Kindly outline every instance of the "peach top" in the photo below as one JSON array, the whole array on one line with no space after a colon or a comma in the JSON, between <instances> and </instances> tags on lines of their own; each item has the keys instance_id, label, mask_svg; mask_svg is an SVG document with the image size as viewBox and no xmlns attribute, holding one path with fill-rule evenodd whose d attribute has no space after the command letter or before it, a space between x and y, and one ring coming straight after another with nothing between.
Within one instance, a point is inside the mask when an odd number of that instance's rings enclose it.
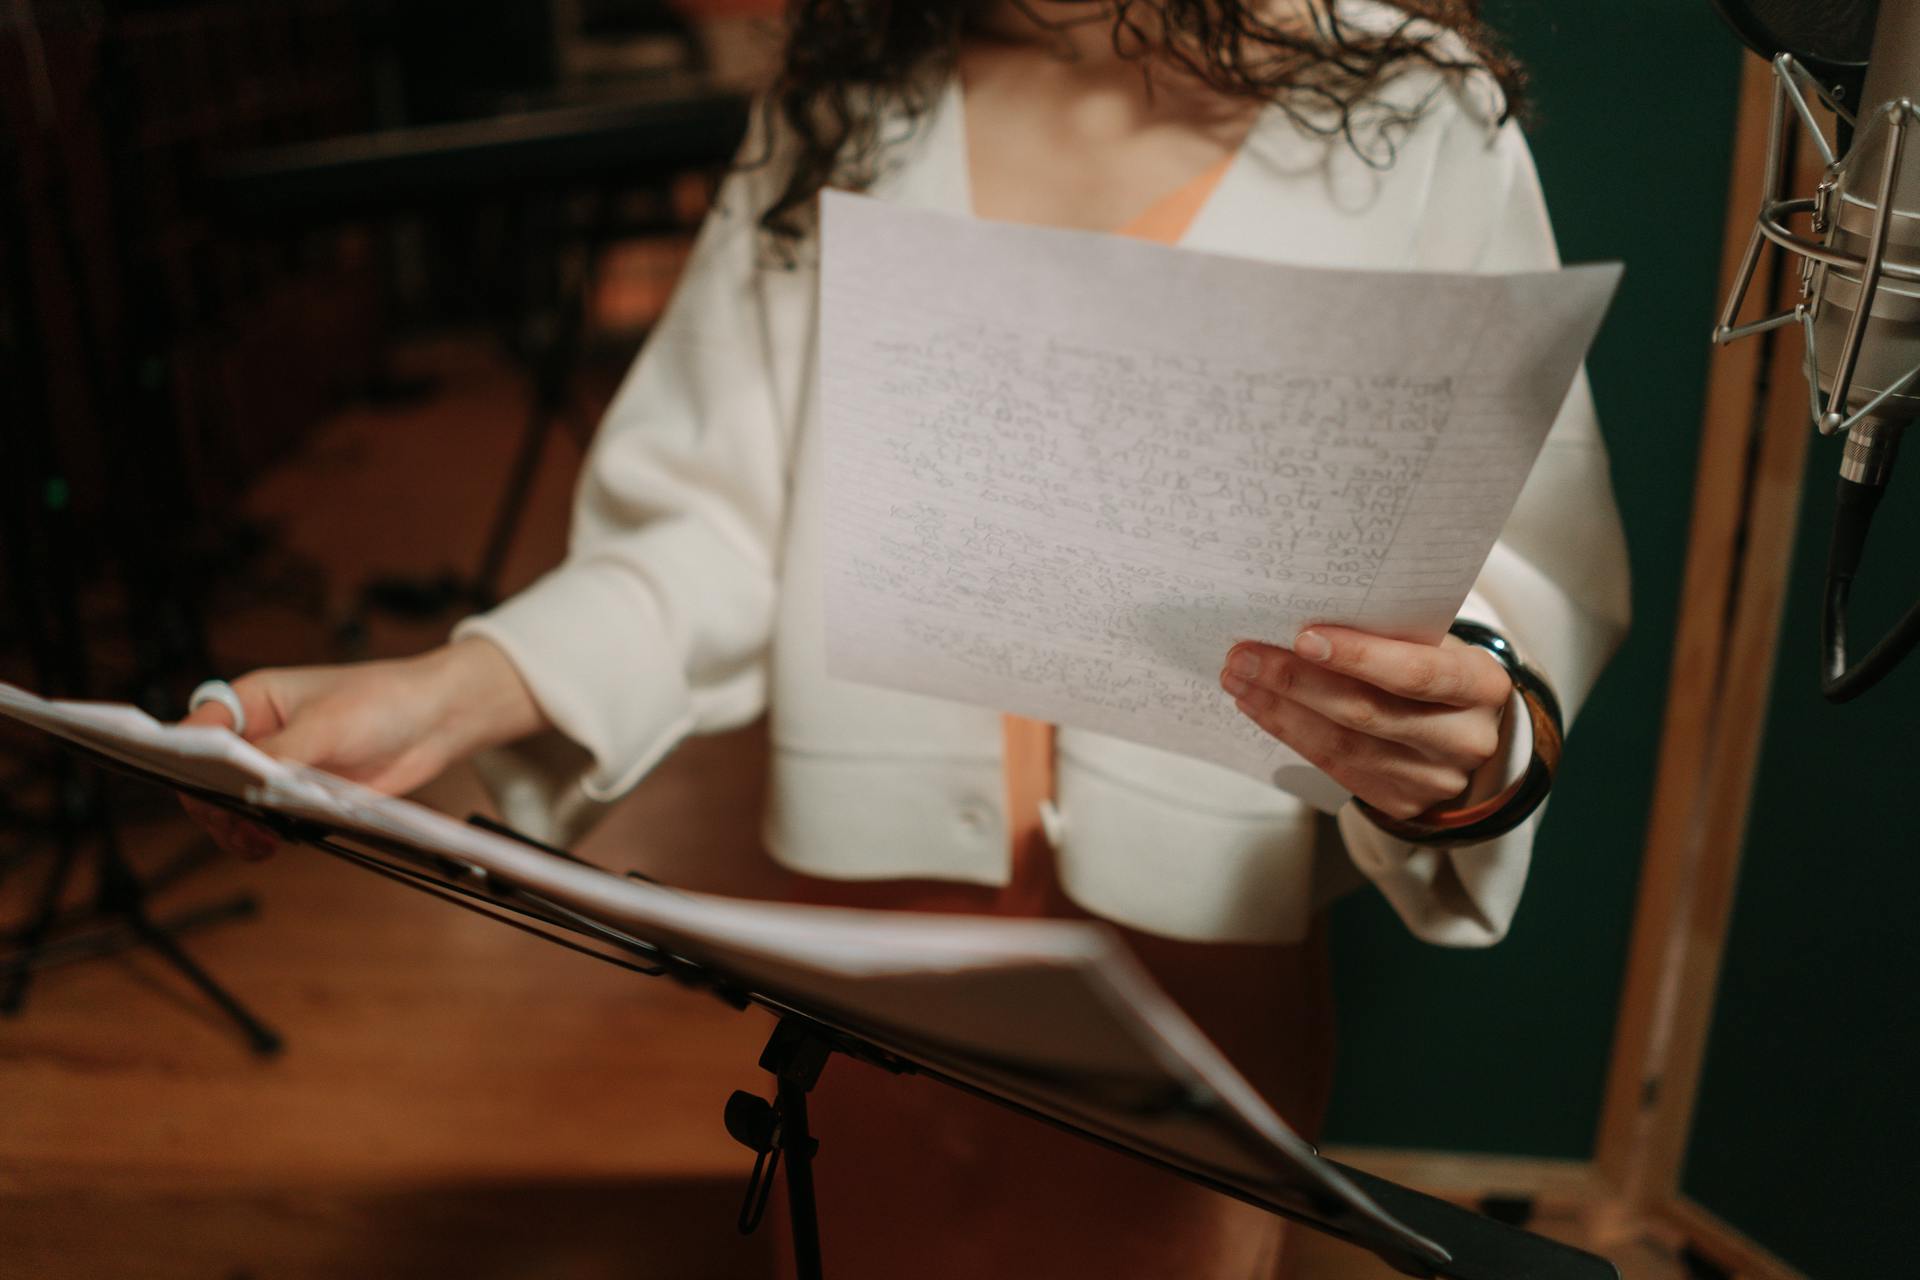
<instances>
[{"instance_id":1,"label":"peach top","mask_svg":"<svg viewBox=\"0 0 1920 1280\"><path fill-rule=\"evenodd\" d=\"M1049 846L1041 809L1054 798L1054 725L1009 714L1003 717L1003 770L1012 861L1009 897L1043 899L1050 882L1047 865ZM1167 244L1175 244L1202 209L1232 163L1231 154L1184 185L1165 195L1114 233Z\"/></svg>"}]
</instances>

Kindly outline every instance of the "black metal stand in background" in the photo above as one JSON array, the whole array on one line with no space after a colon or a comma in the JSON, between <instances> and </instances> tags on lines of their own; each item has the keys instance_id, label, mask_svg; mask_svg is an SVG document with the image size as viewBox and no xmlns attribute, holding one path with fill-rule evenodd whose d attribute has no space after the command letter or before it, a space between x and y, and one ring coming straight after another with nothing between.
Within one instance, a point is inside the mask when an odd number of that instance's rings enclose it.
<instances>
[{"instance_id":1,"label":"black metal stand in background","mask_svg":"<svg viewBox=\"0 0 1920 1280\"><path fill-rule=\"evenodd\" d=\"M522 242L511 256L518 262L548 264L541 281L522 278L511 310L532 320L525 339L507 345L524 367L530 388L530 407L478 561L471 574L455 570L428 577L384 577L366 584L341 638L351 649L373 611L421 620L458 608L487 608L498 601L501 575L554 426L570 419L569 388L583 349L589 295L599 254L613 239L689 232L674 215L669 183L681 174L713 172L727 165L745 131L749 103L743 95L691 74L634 86L620 95L534 105L491 118L390 129L233 155L213 167L206 196L208 214L233 233L285 235L290 229L426 214L483 200L512 210ZM652 208L638 218L620 212L621 196L647 192ZM571 195L591 196L583 227L570 224Z\"/></svg>"},{"instance_id":2,"label":"black metal stand in background","mask_svg":"<svg viewBox=\"0 0 1920 1280\"><path fill-rule=\"evenodd\" d=\"M204 862L205 845L190 849L144 882L124 857L104 775L60 751L49 762L44 809L30 823L17 805L15 833L24 846L13 855L19 866L29 865L37 855L47 858L46 875L22 924L0 935L0 1016L20 1014L33 976L44 968L143 947L153 951L190 981L240 1028L253 1050L267 1055L280 1049L281 1040L183 950L176 939L180 933L257 914L255 899L245 893L156 920L149 908L149 896ZM14 491L0 495L9 512L4 537L8 552L7 575L19 597L14 616L24 630L38 680L84 696L88 681L79 635L73 573L60 567L63 543L57 511L36 530L23 514L31 500ZM68 890L86 862L91 864L94 882L90 904L67 908ZM31 486L40 469L21 465L12 450L0 445L0 470Z\"/></svg>"},{"instance_id":3,"label":"black metal stand in background","mask_svg":"<svg viewBox=\"0 0 1920 1280\"><path fill-rule=\"evenodd\" d=\"M156 919L148 906L149 895L200 862L192 851L144 881L126 861L110 818L101 778L72 778L83 790L75 806L93 827L90 836L71 829L71 818L61 824L68 828L51 851L52 862L33 911L22 926L1 936L10 948L0 960L0 1016L20 1014L33 975L46 968L145 947L181 974L239 1028L254 1052L270 1056L283 1046L278 1034L259 1020L181 947L177 935L216 924L253 918L257 913L256 899L246 893ZM90 905L69 909L62 902L90 844L96 884Z\"/></svg>"},{"instance_id":4,"label":"black metal stand in background","mask_svg":"<svg viewBox=\"0 0 1920 1280\"><path fill-rule=\"evenodd\" d=\"M502 576L555 425L572 420L571 385L580 365L591 293L603 251L610 239L615 192L604 187L594 190L592 211L574 262L565 261L567 235L556 225L567 217L564 200L530 201L516 212L527 243L513 256L524 262L547 264L547 279L515 308L528 331L520 343L507 344L524 362L530 386L530 402L510 468L492 516L478 565L471 577L450 573L431 578L381 576L366 583L342 637L351 649L364 639L365 615L372 612L423 620L439 617L456 608L485 611L499 602ZM591 428L582 424L577 434L583 454L591 436Z\"/></svg>"},{"instance_id":5,"label":"black metal stand in background","mask_svg":"<svg viewBox=\"0 0 1920 1280\"><path fill-rule=\"evenodd\" d=\"M255 1052L273 1053L281 1040L181 948L176 936L189 930L253 916L258 908L250 895L239 895L157 919L149 908L149 896L204 862L206 846L190 849L144 882L124 857L104 775L61 751L45 758L30 757L10 788L44 797L34 806L13 794L0 815L0 834L12 834L16 847L0 850L0 876L12 876L44 858L47 872L20 924L0 932L0 1017L21 1013L33 976L49 967L145 946L177 970L239 1027ZM5 554L6 613L41 688L87 697L93 682L81 619L73 521L67 486L48 419L37 326L23 314L0 326L15 339L0 373L16 416L0 430L0 547ZM16 221L28 195L16 180L0 202L0 305L27 309L33 284L25 257L28 238ZM94 882L89 903L68 908L69 888L89 864ZM57 164L48 175L49 194L62 209L67 196ZM70 265L78 259L71 237L63 246Z\"/></svg>"}]
</instances>

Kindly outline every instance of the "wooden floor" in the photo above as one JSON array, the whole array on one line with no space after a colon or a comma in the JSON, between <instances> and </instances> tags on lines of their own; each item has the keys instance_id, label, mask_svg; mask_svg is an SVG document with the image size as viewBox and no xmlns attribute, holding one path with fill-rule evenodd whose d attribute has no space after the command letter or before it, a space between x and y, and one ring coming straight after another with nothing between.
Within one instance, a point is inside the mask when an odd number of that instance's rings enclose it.
<instances>
[{"instance_id":1,"label":"wooden floor","mask_svg":"<svg viewBox=\"0 0 1920 1280\"><path fill-rule=\"evenodd\" d=\"M261 1061L175 976L146 955L77 964L44 973L23 1016L0 1025L0 1277L303 1280L308 1277L754 1277L767 1273L763 1239L741 1241L731 1225L750 1160L721 1130L721 1107L733 1088L764 1086L753 1064L767 1021L565 952L310 852L295 851L256 866L218 860L159 899L163 911L250 892L261 915L192 936L191 950L287 1039L283 1055ZM424 407L346 412L254 495L252 514L280 522L288 564L322 567L336 611L367 573L455 566L478 547L516 432L521 386L482 346L450 343L417 354L444 381ZM764 892L776 880L755 839L765 740L751 730L688 743L616 811L582 851L605 864L721 891ZM229 671L326 657L326 628L299 610L237 582L225 594L216 638ZM576 452L564 432L553 441L508 578L523 583L559 556ZM196 833L167 805L131 787L122 793L131 848L150 867L193 845ZM1302 1280L1354 1280L1388 1273L1350 1247L1315 1246ZM437 782L423 798L462 816L485 802L465 771ZM375 652L407 652L434 642L441 627L375 629ZM1654 1280L1680 1273L1632 1239L1619 1254L1629 1276ZM36 870L0 882L0 910L16 917ZM1584 1229L1572 1215L1538 1224L1565 1236Z\"/></svg>"}]
</instances>

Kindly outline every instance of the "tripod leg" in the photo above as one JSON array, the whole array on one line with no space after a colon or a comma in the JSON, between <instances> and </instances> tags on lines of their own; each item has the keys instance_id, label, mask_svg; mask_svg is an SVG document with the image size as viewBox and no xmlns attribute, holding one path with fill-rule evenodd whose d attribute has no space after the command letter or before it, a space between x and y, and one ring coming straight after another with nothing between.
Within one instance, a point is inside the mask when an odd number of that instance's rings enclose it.
<instances>
[{"instance_id":1,"label":"tripod leg","mask_svg":"<svg viewBox=\"0 0 1920 1280\"><path fill-rule=\"evenodd\" d=\"M555 263L556 279L549 302L552 333L532 363L532 388L530 413L508 484L490 531L473 586L474 603L484 608L496 603L500 577L520 524L552 426L567 413L569 382L579 363L590 296L610 224L612 192L604 187L596 191L587 239L573 279L564 263Z\"/></svg>"},{"instance_id":2,"label":"tripod leg","mask_svg":"<svg viewBox=\"0 0 1920 1280\"><path fill-rule=\"evenodd\" d=\"M44 944L47 933L58 916L62 897L69 881L77 858L77 844L68 837L59 842L39 900L20 933L17 947L11 958L0 994L0 1015L12 1016L21 1010L35 966L34 959Z\"/></svg>"},{"instance_id":3,"label":"tripod leg","mask_svg":"<svg viewBox=\"0 0 1920 1280\"><path fill-rule=\"evenodd\" d=\"M156 925L147 917L143 909L137 909L130 925L144 942L151 947L192 982L240 1028L255 1052L264 1055L275 1055L284 1046L281 1037L259 1020L222 987L184 951L170 933Z\"/></svg>"},{"instance_id":4,"label":"tripod leg","mask_svg":"<svg viewBox=\"0 0 1920 1280\"><path fill-rule=\"evenodd\" d=\"M506 487L489 532L477 575L471 586L472 604L487 609L497 602L499 580L521 522L555 418L561 411L560 407L549 402L543 385L535 394Z\"/></svg>"},{"instance_id":5,"label":"tripod leg","mask_svg":"<svg viewBox=\"0 0 1920 1280\"><path fill-rule=\"evenodd\" d=\"M67 964L113 955L144 944L143 938L123 919L82 930L42 945L29 961L36 972ZM156 928L176 938L188 933L226 923L254 919L258 913L258 904L251 896L243 895L178 911L154 922Z\"/></svg>"},{"instance_id":6,"label":"tripod leg","mask_svg":"<svg viewBox=\"0 0 1920 1280\"><path fill-rule=\"evenodd\" d=\"M241 1029L254 1051L266 1056L278 1053L283 1043L279 1035L259 1020L185 952L169 931L155 924L147 912L144 901L145 890L125 860L103 808L101 836L99 903L102 915L116 915L124 919L135 935L187 978Z\"/></svg>"}]
</instances>

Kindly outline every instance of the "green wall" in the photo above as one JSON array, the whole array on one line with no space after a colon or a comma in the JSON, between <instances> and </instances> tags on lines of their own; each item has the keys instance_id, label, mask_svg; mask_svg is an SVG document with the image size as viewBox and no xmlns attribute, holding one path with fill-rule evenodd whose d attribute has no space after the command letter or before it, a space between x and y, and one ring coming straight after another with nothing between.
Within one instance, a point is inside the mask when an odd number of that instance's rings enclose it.
<instances>
[{"instance_id":1,"label":"green wall","mask_svg":"<svg viewBox=\"0 0 1920 1280\"><path fill-rule=\"evenodd\" d=\"M1817 687L1819 593L1839 450L1836 441L1815 440L1810 456L1797 550L1735 904L1682 1187L1686 1193L1817 1280L1920 1275L1911 1244L1895 1245L1920 1197L1920 944L1914 921L1920 901L1919 761L1920 657L1911 661L1861 700L1838 708L1823 701ZM1853 629L1863 649L1920 590L1914 552L1920 541L1920 454L1910 446L1878 517L1857 595Z\"/></svg>"},{"instance_id":2,"label":"green wall","mask_svg":"<svg viewBox=\"0 0 1920 1280\"><path fill-rule=\"evenodd\" d=\"M1373 893L1356 894L1336 908L1334 932L1341 1038L1340 1074L1328 1133L1332 1141L1579 1157L1590 1154L1623 969L1684 556L1741 58L1746 56L1704 0L1613 0L1605 4L1504 0L1488 9L1533 73L1536 118L1529 131L1565 260L1625 259L1625 283L1588 364L1633 556L1635 627L1575 725L1518 918L1507 941L1486 952L1451 952L1415 942Z\"/></svg>"}]
</instances>

